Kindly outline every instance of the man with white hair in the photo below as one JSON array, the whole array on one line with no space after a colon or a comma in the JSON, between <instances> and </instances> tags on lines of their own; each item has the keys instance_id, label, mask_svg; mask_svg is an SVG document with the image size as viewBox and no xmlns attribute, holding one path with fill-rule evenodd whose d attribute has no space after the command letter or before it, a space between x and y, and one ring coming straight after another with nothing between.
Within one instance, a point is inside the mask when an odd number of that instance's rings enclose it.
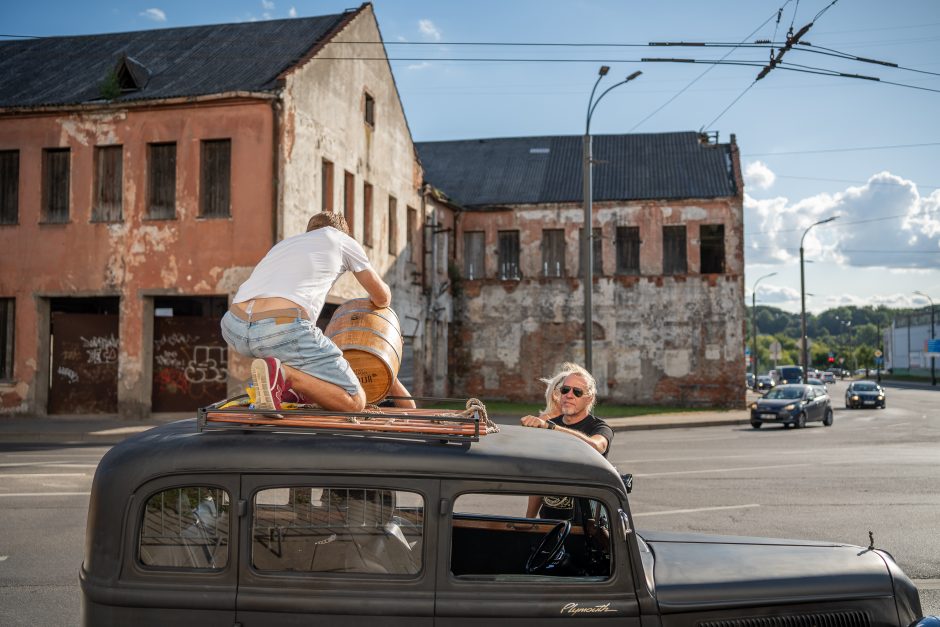
<instances>
[{"instance_id":1,"label":"man with white hair","mask_svg":"<svg viewBox=\"0 0 940 627\"><path fill-rule=\"evenodd\" d=\"M521 420L521 424L527 427L549 429L575 437L587 443L606 458L613 438L613 431L608 424L591 414L596 400L596 382L590 373L576 364L565 363L554 376L547 380L546 408L540 416L526 415ZM575 502L571 497L534 496L529 499L527 517L533 517L537 514L543 518L571 519L574 515Z\"/></svg>"}]
</instances>

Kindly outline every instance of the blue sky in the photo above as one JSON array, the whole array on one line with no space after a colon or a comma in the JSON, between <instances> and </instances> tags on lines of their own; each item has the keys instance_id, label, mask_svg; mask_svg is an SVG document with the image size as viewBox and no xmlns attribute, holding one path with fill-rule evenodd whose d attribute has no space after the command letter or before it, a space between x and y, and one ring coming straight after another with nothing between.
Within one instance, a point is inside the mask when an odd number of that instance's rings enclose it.
<instances>
[{"instance_id":1,"label":"blue sky","mask_svg":"<svg viewBox=\"0 0 940 627\"><path fill-rule=\"evenodd\" d=\"M811 229L805 240L808 308L815 312L840 304L906 306L927 304L912 292L922 290L940 302L940 1L837 0L682 0L651 2L620 0L375 0L375 12L392 61L392 66L415 141L531 135L583 134L588 96L602 62L612 68L602 88L639 69L643 76L605 96L591 120L593 134L701 130L718 131L721 142L736 134L746 181L745 232L747 290L762 275L778 273L760 282L757 302L799 311L799 240L808 224L836 214L837 221ZM328 14L357 6L352 0L113 1L95 0L76 2L38 0L28 3L4 3L0 11L0 34L41 36L83 34ZM881 78L880 82L776 69L755 83L760 67L640 62L648 57L767 62L768 48L692 47L648 47L653 40L725 44L784 39L792 23L794 31L812 22L803 40L812 44L788 52L783 60L807 71L831 70ZM837 58L835 52L895 63L898 68ZM462 42L572 44L568 46L457 45ZM454 58L498 58L504 61L442 61Z\"/></svg>"}]
</instances>

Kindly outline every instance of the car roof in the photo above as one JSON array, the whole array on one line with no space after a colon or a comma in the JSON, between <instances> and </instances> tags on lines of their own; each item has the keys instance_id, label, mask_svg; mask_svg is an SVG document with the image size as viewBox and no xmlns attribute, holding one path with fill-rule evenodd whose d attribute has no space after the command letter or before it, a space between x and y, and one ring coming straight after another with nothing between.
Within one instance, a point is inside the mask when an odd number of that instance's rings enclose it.
<instances>
[{"instance_id":1,"label":"car roof","mask_svg":"<svg viewBox=\"0 0 940 627\"><path fill-rule=\"evenodd\" d=\"M112 448L99 463L99 473L121 477L127 492L149 477L171 473L237 472L244 473L336 473L362 475L409 475L439 478L454 477L526 478L576 483L620 483L616 469L591 447L577 438L514 425L500 426L500 432L482 436L478 442L457 444L426 442L402 438L261 431L252 432L245 429L197 431L195 418L160 426L127 439Z\"/></svg>"}]
</instances>

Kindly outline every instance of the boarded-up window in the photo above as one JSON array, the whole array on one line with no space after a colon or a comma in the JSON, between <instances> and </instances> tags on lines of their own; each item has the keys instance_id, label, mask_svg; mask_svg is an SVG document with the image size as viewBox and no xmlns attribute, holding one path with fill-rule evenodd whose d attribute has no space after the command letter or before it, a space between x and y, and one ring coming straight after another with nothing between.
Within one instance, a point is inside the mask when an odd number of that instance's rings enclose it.
<instances>
[{"instance_id":1,"label":"boarded-up window","mask_svg":"<svg viewBox=\"0 0 940 627\"><path fill-rule=\"evenodd\" d=\"M374 127L375 125L375 99L369 94L365 92L364 111L364 119L367 124Z\"/></svg>"},{"instance_id":2,"label":"boarded-up window","mask_svg":"<svg viewBox=\"0 0 940 627\"><path fill-rule=\"evenodd\" d=\"M321 209L325 212L333 212L334 204L334 167L332 162L325 159L322 160L321 203Z\"/></svg>"},{"instance_id":3,"label":"boarded-up window","mask_svg":"<svg viewBox=\"0 0 940 627\"><path fill-rule=\"evenodd\" d=\"M565 231L562 229L543 229L542 234L541 248L542 250L542 275L546 277L561 277L565 276Z\"/></svg>"},{"instance_id":4,"label":"boarded-up window","mask_svg":"<svg viewBox=\"0 0 940 627\"><path fill-rule=\"evenodd\" d=\"M482 231L468 231L464 233L464 278L471 279L479 279L484 277L485 251L485 233Z\"/></svg>"},{"instance_id":5,"label":"boarded-up window","mask_svg":"<svg viewBox=\"0 0 940 627\"><path fill-rule=\"evenodd\" d=\"M369 183L365 181L363 189L363 220L364 224L363 233L363 244L371 247L373 244L373 186Z\"/></svg>"},{"instance_id":6,"label":"boarded-up window","mask_svg":"<svg viewBox=\"0 0 940 627\"><path fill-rule=\"evenodd\" d=\"M220 139L218 140L205 140L201 142L201 171L200 216L208 218L228 218L231 214L230 208L231 170L231 139Z\"/></svg>"},{"instance_id":7,"label":"boarded-up window","mask_svg":"<svg viewBox=\"0 0 940 627\"><path fill-rule=\"evenodd\" d=\"M519 263L520 242L518 230L498 231L498 268L500 280L515 280L521 278Z\"/></svg>"},{"instance_id":8,"label":"boarded-up window","mask_svg":"<svg viewBox=\"0 0 940 627\"><path fill-rule=\"evenodd\" d=\"M19 150L10 150L8 151L0 151L0 224L16 224L18 220L18 195L19 173Z\"/></svg>"},{"instance_id":9,"label":"boarded-up window","mask_svg":"<svg viewBox=\"0 0 940 627\"><path fill-rule=\"evenodd\" d=\"M639 261L640 257L640 244L639 227L625 226L619 226L616 230L616 273L622 275L636 275L640 273Z\"/></svg>"},{"instance_id":10,"label":"boarded-up window","mask_svg":"<svg viewBox=\"0 0 940 627\"><path fill-rule=\"evenodd\" d=\"M683 224L682 226L663 226L663 275L678 275L687 273L686 232L686 228Z\"/></svg>"},{"instance_id":11,"label":"boarded-up window","mask_svg":"<svg viewBox=\"0 0 940 627\"><path fill-rule=\"evenodd\" d=\"M599 276L603 275L602 250L602 230L599 228L592 228L592 275ZM579 269L583 261L583 228L579 228ZM581 276L585 276L582 271Z\"/></svg>"},{"instance_id":12,"label":"boarded-up window","mask_svg":"<svg viewBox=\"0 0 940 627\"><path fill-rule=\"evenodd\" d=\"M43 221L47 223L65 223L69 221L69 187L70 165L70 149L66 148L43 149L42 184L42 197Z\"/></svg>"},{"instance_id":13,"label":"boarded-up window","mask_svg":"<svg viewBox=\"0 0 940 627\"><path fill-rule=\"evenodd\" d=\"M150 143L148 147L148 198L147 219L175 219L176 183L176 143Z\"/></svg>"},{"instance_id":14,"label":"boarded-up window","mask_svg":"<svg viewBox=\"0 0 940 627\"><path fill-rule=\"evenodd\" d=\"M412 263L416 261L418 253L418 248L415 244L416 237L416 233L418 229L418 216L417 211L414 207L407 206L406 239L406 245L410 251L411 259Z\"/></svg>"},{"instance_id":15,"label":"boarded-up window","mask_svg":"<svg viewBox=\"0 0 940 627\"><path fill-rule=\"evenodd\" d=\"M15 312L15 299L9 298L0 298L0 380L9 380L13 379Z\"/></svg>"},{"instance_id":16,"label":"boarded-up window","mask_svg":"<svg viewBox=\"0 0 940 627\"><path fill-rule=\"evenodd\" d=\"M388 202L388 250L391 255L397 253L398 239L398 216L397 199L389 195Z\"/></svg>"},{"instance_id":17,"label":"boarded-up window","mask_svg":"<svg viewBox=\"0 0 940 627\"><path fill-rule=\"evenodd\" d=\"M349 234L355 238L355 178L353 174L347 171L344 175L344 216L347 222L349 230Z\"/></svg>"},{"instance_id":18,"label":"boarded-up window","mask_svg":"<svg viewBox=\"0 0 940 627\"><path fill-rule=\"evenodd\" d=\"M122 217L123 165L123 146L100 146L95 148L94 158L95 176L95 201L92 213L92 221L101 222L120 222Z\"/></svg>"},{"instance_id":19,"label":"boarded-up window","mask_svg":"<svg viewBox=\"0 0 940 627\"><path fill-rule=\"evenodd\" d=\"M725 267L724 225L700 225L700 273L724 273Z\"/></svg>"}]
</instances>

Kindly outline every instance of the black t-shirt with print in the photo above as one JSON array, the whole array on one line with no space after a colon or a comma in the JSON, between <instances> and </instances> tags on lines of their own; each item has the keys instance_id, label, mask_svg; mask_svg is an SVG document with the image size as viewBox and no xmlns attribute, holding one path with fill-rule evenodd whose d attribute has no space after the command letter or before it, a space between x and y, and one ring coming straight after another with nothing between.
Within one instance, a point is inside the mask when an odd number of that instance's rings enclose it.
<instances>
[{"instance_id":1,"label":"black t-shirt with print","mask_svg":"<svg viewBox=\"0 0 940 627\"><path fill-rule=\"evenodd\" d=\"M602 435L608 440L608 446L603 455L606 459L613 437L613 430L604 421L590 414L583 419L574 424L565 424L561 415L550 419L550 421L558 426L585 434L589 437L596 435ZM573 497L545 496L542 501L538 516L544 518L564 520L573 520L577 518L577 502Z\"/></svg>"}]
</instances>

